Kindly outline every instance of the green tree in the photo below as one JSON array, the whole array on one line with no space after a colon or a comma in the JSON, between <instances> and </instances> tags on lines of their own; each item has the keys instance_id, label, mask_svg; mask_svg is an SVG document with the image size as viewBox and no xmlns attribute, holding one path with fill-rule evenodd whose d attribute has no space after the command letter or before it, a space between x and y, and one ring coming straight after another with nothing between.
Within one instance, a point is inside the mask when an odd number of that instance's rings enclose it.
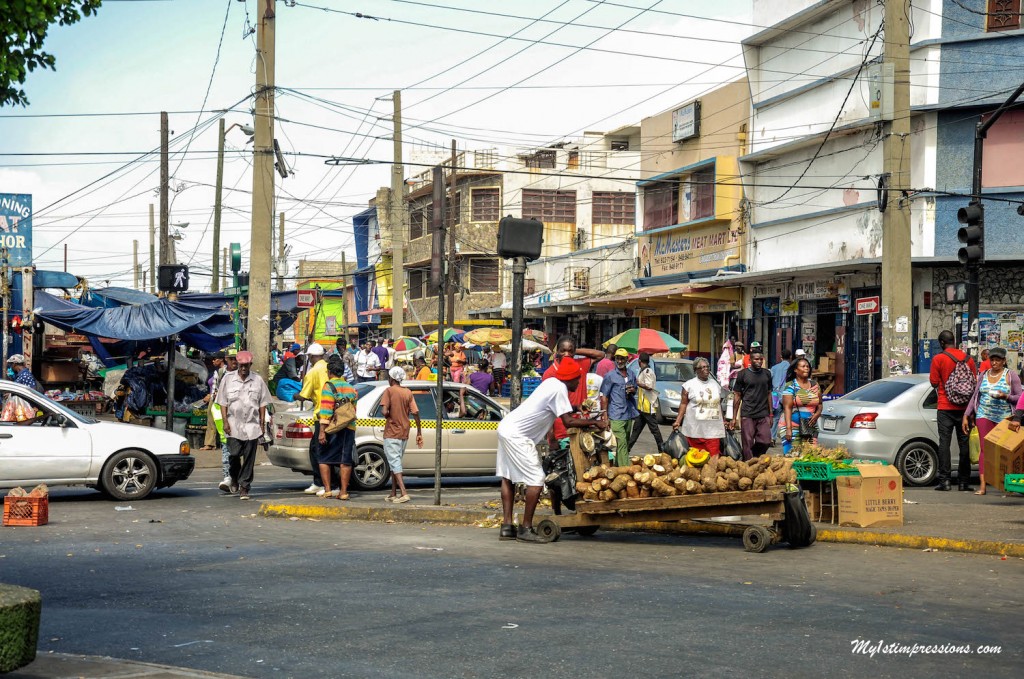
<instances>
[{"instance_id":1,"label":"green tree","mask_svg":"<svg viewBox=\"0 0 1024 679\"><path fill-rule=\"evenodd\" d=\"M0 0L0 107L12 104L26 106L28 102L26 93L20 86L24 84L28 73L39 67L55 70L56 57L42 50L43 44L51 24L69 25L95 13L103 0Z\"/></svg>"}]
</instances>

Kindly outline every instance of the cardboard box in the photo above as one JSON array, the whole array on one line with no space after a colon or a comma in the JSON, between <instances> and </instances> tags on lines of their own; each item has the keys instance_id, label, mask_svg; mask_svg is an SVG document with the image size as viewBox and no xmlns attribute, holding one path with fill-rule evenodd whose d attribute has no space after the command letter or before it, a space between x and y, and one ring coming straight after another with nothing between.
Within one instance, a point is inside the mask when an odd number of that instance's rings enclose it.
<instances>
[{"instance_id":1,"label":"cardboard box","mask_svg":"<svg viewBox=\"0 0 1024 679\"><path fill-rule=\"evenodd\" d=\"M804 490L804 498L811 520L816 522L833 523L838 523L838 518L837 513L834 506L831 492L823 494L818 492Z\"/></svg>"},{"instance_id":2,"label":"cardboard box","mask_svg":"<svg viewBox=\"0 0 1024 679\"><path fill-rule=\"evenodd\" d=\"M834 358L826 357L819 358L819 362L817 372L833 373L835 370L835 362Z\"/></svg>"},{"instance_id":3,"label":"cardboard box","mask_svg":"<svg viewBox=\"0 0 1024 679\"><path fill-rule=\"evenodd\" d=\"M45 383L76 382L81 380L80 364L77 362L44 362L41 367L40 377L41 381Z\"/></svg>"},{"instance_id":4,"label":"cardboard box","mask_svg":"<svg viewBox=\"0 0 1024 679\"><path fill-rule=\"evenodd\" d=\"M859 475L841 476L836 479L838 498L840 525L861 527L876 526L903 526L903 492L901 474L891 465L866 464L858 466Z\"/></svg>"},{"instance_id":5,"label":"cardboard box","mask_svg":"<svg viewBox=\"0 0 1024 679\"><path fill-rule=\"evenodd\" d=\"M984 472L986 484L994 486L997 490L1004 490L1004 475L1009 474L1019 474L1024 473L1024 427L1016 433L1009 430L1008 425L1008 420L1003 420L985 437L984 450Z\"/></svg>"}]
</instances>

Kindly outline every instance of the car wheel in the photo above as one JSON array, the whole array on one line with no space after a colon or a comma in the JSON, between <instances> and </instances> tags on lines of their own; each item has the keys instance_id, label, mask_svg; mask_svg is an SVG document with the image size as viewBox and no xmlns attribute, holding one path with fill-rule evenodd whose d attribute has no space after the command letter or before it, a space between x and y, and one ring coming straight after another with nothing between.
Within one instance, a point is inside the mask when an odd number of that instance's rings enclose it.
<instances>
[{"instance_id":1,"label":"car wheel","mask_svg":"<svg viewBox=\"0 0 1024 679\"><path fill-rule=\"evenodd\" d=\"M390 478L391 472L384 452L381 448L374 446L368 446L357 449L353 474L353 481L359 489L369 491L380 490L386 486Z\"/></svg>"},{"instance_id":2,"label":"car wheel","mask_svg":"<svg viewBox=\"0 0 1024 679\"><path fill-rule=\"evenodd\" d=\"M155 461L148 454L135 450L127 450L114 454L106 463L101 474L101 484L104 491L113 498L120 501L131 500L141 500L148 496L156 486L158 474Z\"/></svg>"},{"instance_id":3,"label":"car wheel","mask_svg":"<svg viewBox=\"0 0 1024 679\"><path fill-rule=\"evenodd\" d=\"M896 458L895 465L908 485L915 486L926 486L932 484L937 476L938 466L938 456L933 446L926 442L916 441L908 444L901 449Z\"/></svg>"}]
</instances>

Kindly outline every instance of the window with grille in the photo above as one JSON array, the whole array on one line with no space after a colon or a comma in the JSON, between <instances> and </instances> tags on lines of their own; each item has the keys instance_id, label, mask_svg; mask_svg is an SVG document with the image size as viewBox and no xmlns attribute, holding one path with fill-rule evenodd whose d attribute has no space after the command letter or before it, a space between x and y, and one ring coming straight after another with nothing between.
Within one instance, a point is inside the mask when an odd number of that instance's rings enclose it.
<instances>
[{"instance_id":1,"label":"window with grille","mask_svg":"<svg viewBox=\"0 0 1024 679\"><path fill-rule=\"evenodd\" d=\"M498 285L499 271L499 260L495 259L478 258L470 259L470 292L497 292L499 287Z\"/></svg>"},{"instance_id":2,"label":"window with grille","mask_svg":"<svg viewBox=\"0 0 1024 679\"><path fill-rule=\"evenodd\" d=\"M524 189L522 193L522 217L526 219L535 219L545 222L576 223L576 191Z\"/></svg>"},{"instance_id":3,"label":"window with grille","mask_svg":"<svg viewBox=\"0 0 1024 679\"><path fill-rule=\"evenodd\" d=\"M690 178L693 194L690 219L694 220L714 216L715 173L713 167L692 174Z\"/></svg>"},{"instance_id":4,"label":"window with grille","mask_svg":"<svg viewBox=\"0 0 1024 679\"><path fill-rule=\"evenodd\" d=\"M590 272L589 268L581 267L570 267L565 270L566 283L570 291L581 292L585 292L589 291L589 276Z\"/></svg>"},{"instance_id":5,"label":"window with grille","mask_svg":"<svg viewBox=\"0 0 1024 679\"><path fill-rule=\"evenodd\" d=\"M678 185L674 180L667 182L659 182L644 187L644 230L655 229L676 224L679 206Z\"/></svg>"},{"instance_id":6,"label":"window with grille","mask_svg":"<svg viewBox=\"0 0 1024 679\"><path fill-rule=\"evenodd\" d=\"M1015 30L1021 28L1021 0L987 0L986 30L993 31Z\"/></svg>"},{"instance_id":7,"label":"window with grille","mask_svg":"<svg viewBox=\"0 0 1024 679\"><path fill-rule=\"evenodd\" d=\"M635 224L635 194L630 192L594 192L592 202L592 224L623 224L630 225Z\"/></svg>"},{"instance_id":8,"label":"window with grille","mask_svg":"<svg viewBox=\"0 0 1024 679\"><path fill-rule=\"evenodd\" d=\"M409 299L422 299L424 295L425 281L429 276L429 272L419 269L410 269L408 272L408 295Z\"/></svg>"},{"instance_id":9,"label":"window with grille","mask_svg":"<svg viewBox=\"0 0 1024 679\"><path fill-rule=\"evenodd\" d=\"M480 222L484 221L495 222L500 219L501 204L499 188L478 188L471 191L471 221L476 222Z\"/></svg>"},{"instance_id":10,"label":"window with grille","mask_svg":"<svg viewBox=\"0 0 1024 679\"><path fill-rule=\"evenodd\" d=\"M413 210L410 215L409 230L409 240L414 240L423 236L424 232L425 208L421 207Z\"/></svg>"},{"instance_id":11,"label":"window with grille","mask_svg":"<svg viewBox=\"0 0 1024 679\"><path fill-rule=\"evenodd\" d=\"M551 169L555 168L557 153L555 150L542 150L525 157L525 164L527 168L546 169Z\"/></svg>"}]
</instances>

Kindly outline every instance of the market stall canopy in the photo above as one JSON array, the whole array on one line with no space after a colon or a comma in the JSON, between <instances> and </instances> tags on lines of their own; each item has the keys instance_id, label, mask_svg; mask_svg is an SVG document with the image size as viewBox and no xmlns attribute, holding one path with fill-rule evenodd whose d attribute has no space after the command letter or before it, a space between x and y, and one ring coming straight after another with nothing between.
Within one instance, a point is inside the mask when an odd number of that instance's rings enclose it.
<instances>
[{"instance_id":1,"label":"market stall canopy","mask_svg":"<svg viewBox=\"0 0 1024 679\"><path fill-rule=\"evenodd\" d=\"M465 333L464 340L476 345L499 344L510 342L512 338L512 330L501 328L481 328Z\"/></svg>"},{"instance_id":2,"label":"market stall canopy","mask_svg":"<svg viewBox=\"0 0 1024 679\"><path fill-rule=\"evenodd\" d=\"M451 328L444 329L444 342L453 341L462 341L462 333L458 330ZM428 343L437 343L438 331L434 330L423 338Z\"/></svg>"},{"instance_id":3,"label":"market stall canopy","mask_svg":"<svg viewBox=\"0 0 1024 679\"><path fill-rule=\"evenodd\" d=\"M86 290L78 301L82 305L97 308L113 308L128 304L136 305L156 302L159 297L146 292L128 288L116 287Z\"/></svg>"},{"instance_id":4,"label":"market stall canopy","mask_svg":"<svg viewBox=\"0 0 1024 679\"><path fill-rule=\"evenodd\" d=\"M687 347L669 334L647 328L631 329L617 335L604 343L604 348L614 343L618 348L623 348L632 353L637 353L641 351L652 354L684 351Z\"/></svg>"}]
</instances>

